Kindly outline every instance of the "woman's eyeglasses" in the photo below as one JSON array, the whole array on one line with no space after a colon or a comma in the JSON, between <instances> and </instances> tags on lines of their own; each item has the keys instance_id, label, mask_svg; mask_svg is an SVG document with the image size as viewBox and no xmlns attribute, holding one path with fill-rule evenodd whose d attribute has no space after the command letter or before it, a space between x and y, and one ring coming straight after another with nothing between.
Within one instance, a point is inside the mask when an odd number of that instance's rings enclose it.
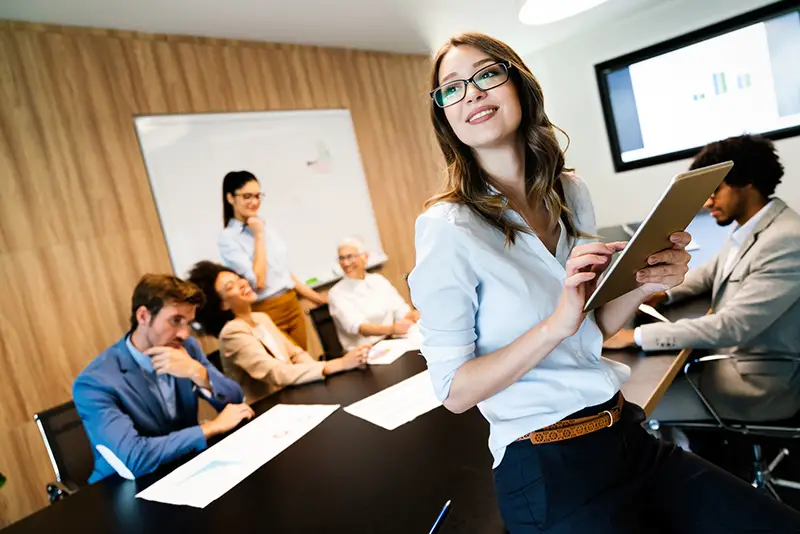
<instances>
[{"instance_id":1,"label":"woman's eyeglasses","mask_svg":"<svg viewBox=\"0 0 800 534\"><path fill-rule=\"evenodd\" d=\"M245 193L241 194L235 194L235 196L239 196L244 199L242 200L248 201L258 199L262 199L266 196L265 195L264 193Z\"/></svg>"},{"instance_id":2,"label":"woman's eyeglasses","mask_svg":"<svg viewBox=\"0 0 800 534\"><path fill-rule=\"evenodd\" d=\"M431 92L430 96L439 108L445 108L459 102L465 98L467 86L470 82L477 88L482 91L487 91L497 87L505 83L509 78L509 64L506 62L499 62L489 65L479 70L470 78L466 80L455 80L447 82Z\"/></svg>"}]
</instances>

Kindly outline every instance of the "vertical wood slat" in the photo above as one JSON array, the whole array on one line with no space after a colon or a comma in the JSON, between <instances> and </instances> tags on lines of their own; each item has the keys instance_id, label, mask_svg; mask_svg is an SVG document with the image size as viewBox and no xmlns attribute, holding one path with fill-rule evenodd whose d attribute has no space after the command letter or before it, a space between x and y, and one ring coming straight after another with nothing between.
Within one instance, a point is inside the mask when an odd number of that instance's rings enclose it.
<instances>
[{"instance_id":1,"label":"vertical wood slat","mask_svg":"<svg viewBox=\"0 0 800 534\"><path fill-rule=\"evenodd\" d=\"M427 113L426 85L430 62L428 57L336 49L167 36L0 21L0 369L0 469L9 479L0 493L0 528L46 505L44 486L53 476L31 414L69 400L72 380L92 358L122 335L128 324L128 305L133 284L142 273L170 271L170 261L133 126L135 114L343 108L351 111L377 223L389 261L383 272L407 296L403 275L414 266L413 221L439 181ZM336 199L346 210L348 198Z\"/></svg>"}]
</instances>

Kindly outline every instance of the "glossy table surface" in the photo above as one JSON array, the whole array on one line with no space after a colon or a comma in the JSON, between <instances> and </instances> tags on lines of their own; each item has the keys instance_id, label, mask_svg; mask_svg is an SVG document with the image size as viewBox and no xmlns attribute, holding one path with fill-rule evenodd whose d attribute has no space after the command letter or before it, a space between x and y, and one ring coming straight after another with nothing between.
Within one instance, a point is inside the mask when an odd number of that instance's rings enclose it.
<instances>
[{"instance_id":1,"label":"glossy table surface","mask_svg":"<svg viewBox=\"0 0 800 534\"><path fill-rule=\"evenodd\" d=\"M391 432L338 410L304 437L204 509L173 506L136 499L135 494L165 475L174 465L132 482L114 476L89 487L5 529L4 534L59 532L132 534L137 533L160 534L236 532L241 534L271 532L280 533L331 532L399 534L427 533L445 501L452 500L452 510L440 533L501 533L505 532L494 498L490 455L487 447L488 425L476 408L458 416L440 407ZM426 369L422 356L413 352L391 364L335 376L325 382L287 389L253 405L258 414L277 404L339 404L346 406ZM644 355L637 348L603 354L632 367L632 376L622 389L627 398L651 411L685 360L688 351ZM702 300L664 310L670 319L703 315L709 305Z\"/></svg>"}]
</instances>

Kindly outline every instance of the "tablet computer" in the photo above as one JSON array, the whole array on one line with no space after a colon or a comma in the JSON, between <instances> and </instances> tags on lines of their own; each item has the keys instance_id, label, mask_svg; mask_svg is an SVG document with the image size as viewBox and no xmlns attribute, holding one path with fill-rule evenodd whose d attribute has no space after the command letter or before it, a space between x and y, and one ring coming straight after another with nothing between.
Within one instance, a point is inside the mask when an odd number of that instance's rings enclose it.
<instances>
[{"instance_id":1,"label":"tablet computer","mask_svg":"<svg viewBox=\"0 0 800 534\"><path fill-rule=\"evenodd\" d=\"M729 161L679 174L674 177L659 200L636 230L626 247L606 272L597 287L584 306L584 311L588 312L636 288L640 285L636 280L636 272L647 266L647 258L654 253L672 247L670 235L675 232L684 231L733 166L733 162Z\"/></svg>"}]
</instances>

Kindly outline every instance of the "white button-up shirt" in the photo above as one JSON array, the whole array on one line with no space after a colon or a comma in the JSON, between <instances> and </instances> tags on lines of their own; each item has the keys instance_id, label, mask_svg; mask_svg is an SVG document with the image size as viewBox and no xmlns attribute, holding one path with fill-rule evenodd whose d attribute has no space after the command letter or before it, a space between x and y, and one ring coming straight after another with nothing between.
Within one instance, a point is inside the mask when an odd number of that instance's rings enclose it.
<instances>
[{"instance_id":1,"label":"white button-up shirt","mask_svg":"<svg viewBox=\"0 0 800 534\"><path fill-rule=\"evenodd\" d=\"M743 225L736 227L731 234L730 239L730 246L723 269L723 276L728 274L734 266L739 254L740 249L745 240L749 238L759 221L767 211L772 202L771 200L764 206Z\"/></svg>"},{"instance_id":2,"label":"white button-up shirt","mask_svg":"<svg viewBox=\"0 0 800 534\"><path fill-rule=\"evenodd\" d=\"M365 324L389 325L404 318L412 310L398 292L386 278L379 274L367 273L364 279L345 278L332 287L328 294L328 301L330 313L336 324L338 336L343 347L348 350L361 345L372 344L380 340L382 336L364 336L359 333L360 325Z\"/></svg>"},{"instance_id":3,"label":"white button-up shirt","mask_svg":"<svg viewBox=\"0 0 800 534\"><path fill-rule=\"evenodd\" d=\"M452 380L458 369L468 361L505 347L553 313L560 297L565 279L565 265L574 245L587 241L568 238L563 223L555 258L535 235L521 234L513 246L506 247L504 236L464 205L440 202L418 217L416 225L416 266L409 278L412 300L421 313L422 352L427 362L437 396L443 401L448 397ZM494 458L494 468L502 461L506 446L525 434L552 424L581 409L608 401L619 389L631 372L627 366L602 358L602 334L591 311L576 334L565 340L516 383L477 405L490 424L489 446ZM588 190L580 178L565 174L562 178L566 199L577 227L588 235L596 234L594 213ZM505 215L524 225L524 219L510 209Z\"/></svg>"},{"instance_id":4,"label":"white button-up shirt","mask_svg":"<svg viewBox=\"0 0 800 534\"><path fill-rule=\"evenodd\" d=\"M253 263L255 248L254 233L239 220L232 218L219 237L218 245L223 263L246 279L254 290L256 289L256 276L253 270ZM275 228L271 225L265 223L264 234L267 262L266 287L262 290L257 292L259 301L272 297L295 287L291 274L288 262L288 249Z\"/></svg>"}]
</instances>

